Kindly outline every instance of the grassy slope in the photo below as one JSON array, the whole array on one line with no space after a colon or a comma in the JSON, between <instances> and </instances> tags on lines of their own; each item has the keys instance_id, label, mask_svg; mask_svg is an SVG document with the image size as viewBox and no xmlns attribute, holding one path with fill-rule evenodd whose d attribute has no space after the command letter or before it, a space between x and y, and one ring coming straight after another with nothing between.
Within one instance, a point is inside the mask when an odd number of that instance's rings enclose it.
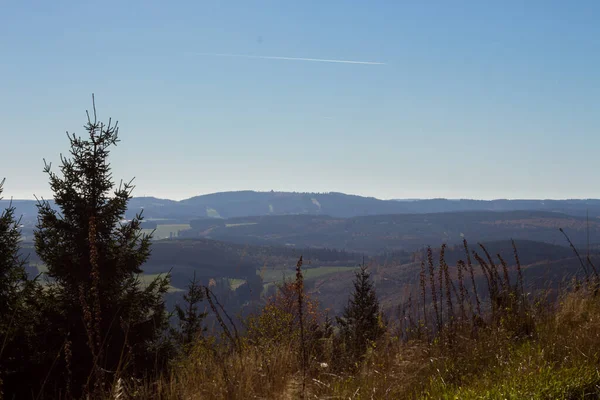
<instances>
[{"instance_id":1,"label":"grassy slope","mask_svg":"<svg viewBox=\"0 0 600 400\"><path fill-rule=\"evenodd\" d=\"M536 327L537 337L519 343L502 339L493 354L500 356L486 362L476 357L464 359L471 364L465 370L478 370L476 374L460 376L456 383L445 383L442 376L432 376L423 398L469 399L584 399L600 397L600 374L598 368L600 360L600 303L597 298L585 298L576 294L571 294L563 300L558 310L539 322Z\"/></svg>"}]
</instances>

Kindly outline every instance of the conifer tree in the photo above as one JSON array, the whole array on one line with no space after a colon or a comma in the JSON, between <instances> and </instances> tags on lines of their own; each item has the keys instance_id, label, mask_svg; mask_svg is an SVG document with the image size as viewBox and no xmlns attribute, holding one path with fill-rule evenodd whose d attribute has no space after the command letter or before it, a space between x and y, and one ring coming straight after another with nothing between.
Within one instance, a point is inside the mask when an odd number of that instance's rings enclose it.
<instances>
[{"instance_id":1,"label":"conifer tree","mask_svg":"<svg viewBox=\"0 0 600 400\"><path fill-rule=\"evenodd\" d=\"M0 337L2 337L9 324L9 320L14 320L15 312L20 292L27 277L24 266L24 261L19 254L21 233L19 227L19 222L15 217L15 207L11 205L0 213L0 303L2 306L2 313L0 313ZM0 195L2 195L4 180L0 181Z\"/></svg>"},{"instance_id":2,"label":"conifer tree","mask_svg":"<svg viewBox=\"0 0 600 400\"><path fill-rule=\"evenodd\" d=\"M193 278L189 283L187 291L183 298L185 305L184 309L180 305L176 305L175 308L179 321L179 330L176 335L180 344L184 346L190 345L200 338L207 328L203 326L203 322L207 315L207 312L200 312L197 305L205 299L205 293L204 288L196 278L195 272Z\"/></svg>"},{"instance_id":3,"label":"conifer tree","mask_svg":"<svg viewBox=\"0 0 600 400\"><path fill-rule=\"evenodd\" d=\"M15 217L15 207L11 205L0 213L0 341L0 398L2 398L3 390L3 381L13 368L11 365L16 361L13 344L18 330L19 317L21 312L22 299L21 292L26 281L26 273L24 267L24 262L19 253L20 247L20 235L19 224ZM2 195L4 179L0 183L0 195Z\"/></svg>"},{"instance_id":4,"label":"conifer tree","mask_svg":"<svg viewBox=\"0 0 600 400\"><path fill-rule=\"evenodd\" d=\"M34 387L44 378L40 376L45 369L45 377L48 373L53 357L48 355L46 346L52 342L51 335L46 335L47 321L53 314L52 293L41 286L36 277L30 279L25 268L27 261L22 252L21 243L20 221L15 214L15 207L11 204L0 213L0 400L3 394L6 398L23 398L30 397ZM0 184L0 195L2 192L4 180Z\"/></svg>"},{"instance_id":5,"label":"conifer tree","mask_svg":"<svg viewBox=\"0 0 600 400\"><path fill-rule=\"evenodd\" d=\"M342 317L338 317L337 321L340 327L340 334L346 350L353 360L357 361L362 357L369 344L377 340L384 332L385 328L381 322L380 307L367 267L363 264L356 274L353 282L354 290L348 303L344 310Z\"/></svg>"},{"instance_id":6,"label":"conifer tree","mask_svg":"<svg viewBox=\"0 0 600 400\"><path fill-rule=\"evenodd\" d=\"M94 103L93 114L87 113L87 123L83 126L87 134L84 138L69 133L70 157L61 157L60 176L51 170L51 165L46 162L44 170L48 175L57 210L53 209L48 201L38 201L38 224L35 233L35 248L40 258L47 267L61 310L62 321L50 321L65 339L69 349L65 362L69 375L66 379L72 386L74 396L82 392L101 391L111 375L127 368L139 371L147 361L148 349L160 339L166 323L163 296L168 287L168 278L158 278L145 287L137 277L142 272L141 265L149 258L151 235L142 234L140 227L143 218L140 213L128 222L123 220L133 189L131 182L115 187L108 158L111 150L118 142L118 126L109 119L107 124L98 121Z\"/></svg>"}]
</instances>

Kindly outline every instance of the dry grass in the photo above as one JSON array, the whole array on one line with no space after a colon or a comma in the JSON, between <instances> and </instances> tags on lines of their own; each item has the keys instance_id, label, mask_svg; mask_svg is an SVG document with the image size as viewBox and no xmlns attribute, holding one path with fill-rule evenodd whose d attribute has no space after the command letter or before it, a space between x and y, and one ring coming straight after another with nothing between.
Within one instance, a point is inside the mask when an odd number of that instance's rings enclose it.
<instances>
[{"instance_id":1,"label":"dry grass","mask_svg":"<svg viewBox=\"0 0 600 400\"><path fill-rule=\"evenodd\" d=\"M241 352L225 354L210 348L206 345L198 345L187 358L176 365L171 376L158 380L158 387L146 387L146 393L140 393L140 398L175 399L228 399L277 398L286 389L290 377L295 374L298 361L295 350L289 346L281 345L266 351L259 347L247 347Z\"/></svg>"},{"instance_id":2,"label":"dry grass","mask_svg":"<svg viewBox=\"0 0 600 400\"><path fill-rule=\"evenodd\" d=\"M493 329L481 329L477 338L471 337L471 329L459 329L452 343L439 338L431 342L421 340L401 341L396 337L388 336L368 356L360 371L355 374L320 374L309 389L317 398L394 399L403 398L448 399L488 398L492 399L555 398L559 399L596 398L600 397L600 374L598 370L600 359L600 300L581 293L571 293L563 298L555 314L550 313L536 322L536 336L519 340L515 339L512 331L501 327Z\"/></svg>"},{"instance_id":3,"label":"dry grass","mask_svg":"<svg viewBox=\"0 0 600 400\"><path fill-rule=\"evenodd\" d=\"M290 378L294 373L297 359L293 350L285 346L279 346L268 353L260 349L250 347L241 352L230 352L223 347L209 341L200 343L183 359L177 361L173 366L170 375L144 381L127 380L123 379L118 382L118 389L113 390L113 394L118 392L123 399L208 399L266 399L279 398L286 389ZM116 398L112 395L110 399Z\"/></svg>"}]
</instances>

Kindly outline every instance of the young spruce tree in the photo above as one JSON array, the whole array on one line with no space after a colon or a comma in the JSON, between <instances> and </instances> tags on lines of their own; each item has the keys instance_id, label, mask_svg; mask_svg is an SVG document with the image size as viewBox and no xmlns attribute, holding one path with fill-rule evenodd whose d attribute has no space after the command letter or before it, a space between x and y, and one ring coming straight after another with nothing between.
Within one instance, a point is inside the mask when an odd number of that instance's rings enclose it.
<instances>
[{"instance_id":1,"label":"young spruce tree","mask_svg":"<svg viewBox=\"0 0 600 400\"><path fill-rule=\"evenodd\" d=\"M19 362L14 346L17 336L22 309L23 299L21 294L27 279L23 261L19 253L20 249L20 236L19 224L15 217L15 208L11 205L0 213L0 305L1 309L0 314L0 399L3 394L3 381L15 368L15 363ZM0 195L2 195L4 179L0 183Z\"/></svg>"},{"instance_id":2,"label":"young spruce tree","mask_svg":"<svg viewBox=\"0 0 600 400\"><path fill-rule=\"evenodd\" d=\"M338 317L337 321L340 327L340 335L345 348L346 354L350 356L354 361L358 361L364 354L368 345L377 340L384 333L385 329L381 321L380 308L378 300L367 267L363 264L356 274L353 282L354 290L348 303L344 310L342 317Z\"/></svg>"},{"instance_id":3,"label":"young spruce tree","mask_svg":"<svg viewBox=\"0 0 600 400\"><path fill-rule=\"evenodd\" d=\"M187 292L183 297L185 305L184 308L177 304L175 308L179 321L179 330L174 332L175 339L184 350L187 346L191 345L201 338L206 329L202 324L207 315L206 311L201 313L197 306L205 299L205 293L204 288L196 278L196 274L194 273L193 279L189 281Z\"/></svg>"},{"instance_id":4,"label":"young spruce tree","mask_svg":"<svg viewBox=\"0 0 600 400\"><path fill-rule=\"evenodd\" d=\"M15 217L15 208L11 205L0 213L0 305L2 305L2 311L0 314L0 339L4 338L8 331L10 325L14 325L20 294L27 277L24 266L25 262L20 255L20 244L21 234L18 221ZM0 195L2 195L4 180L0 181Z\"/></svg>"},{"instance_id":5,"label":"young spruce tree","mask_svg":"<svg viewBox=\"0 0 600 400\"><path fill-rule=\"evenodd\" d=\"M152 366L156 355L148 350L159 341L167 323L163 296L168 287L168 278L158 278L145 287L137 277L142 271L141 267L150 255L150 235L142 234L140 226L143 217L139 214L129 221L123 221L133 187L129 182L115 188L108 159L110 151L118 142L118 127L109 120L107 124L97 121L95 106L92 115L88 114L85 139L69 133L70 158L61 156L60 176L51 170L50 163L45 166L58 210L53 209L48 201L40 201L38 205L38 225L35 234L36 251L48 269L48 276L53 279L62 317L62 321L50 321L65 339L64 366L68 376L63 378L74 396L91 392L99 393L106 389L105 385L125 370L139 372L145 365Z\"/></svg>"}]
</instances>

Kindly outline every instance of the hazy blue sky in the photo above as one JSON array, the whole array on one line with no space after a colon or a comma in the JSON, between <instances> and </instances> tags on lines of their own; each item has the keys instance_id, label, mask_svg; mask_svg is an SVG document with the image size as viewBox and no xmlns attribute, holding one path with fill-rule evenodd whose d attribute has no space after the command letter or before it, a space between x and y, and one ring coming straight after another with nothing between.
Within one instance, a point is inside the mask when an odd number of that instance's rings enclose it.
<instances>
[{"instance_id":1,"label":"hazy blue sky","mask_svg":"<svg viewBox=\"0 0 600 400\"><path fill-rule=\"evenodd\" d=\"M65 131L80 133L94 92L100 118L112 117L120 122L122 141L113 153L114 176L126 179L136 176L136 194L179 199L199 194L229 190L339 191L385 198L441 197L458 198L600 198L600 1L329 1L287 0L261 1L50 1L0 0L0 177L7 177L4 197L27 198L50 194L42 159L56 162L69 149ZM379 62L384 64L363 64L216 56L223 54Z\"/></svg>"}]
</instances>

